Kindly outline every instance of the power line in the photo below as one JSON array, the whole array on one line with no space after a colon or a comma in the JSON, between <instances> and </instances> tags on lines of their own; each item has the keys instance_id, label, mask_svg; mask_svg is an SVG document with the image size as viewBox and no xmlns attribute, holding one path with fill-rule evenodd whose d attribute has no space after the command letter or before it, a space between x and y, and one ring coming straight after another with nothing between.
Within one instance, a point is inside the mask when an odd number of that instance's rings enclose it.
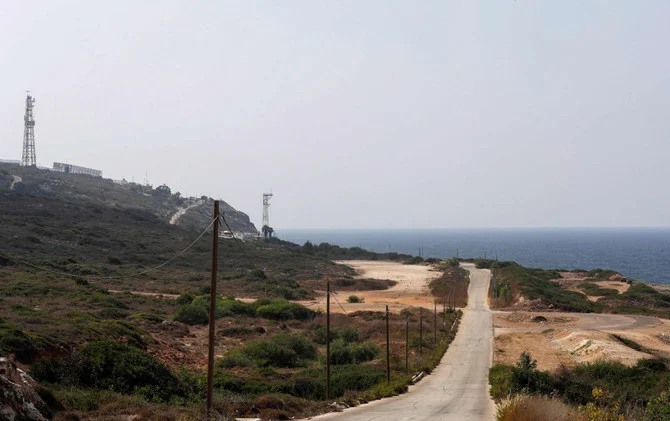
<instances>
[{"instance_id":1,"label":"power line","mask_svg":"<svg viewBox=\"0 0 670 421\"><path fill-rule=\"evenodd\" d=\"M349 314L347 312L337 299L336 295L337 293L335 292L331 295L333 295L333 297L337 303L343 311L345 315Z\"/></svg>"},{"instance_id":2,"label":"power line","mask_svg":"<svg viewBox=\"0 0 670 421\"><path fill-rule=\"evenodd\" d=\"M143 275L161 268L167 265L183 255L195 245L207 232L216 220L214 218L212 221L194 241L185 248L166 261L156 266L136 273L125 275L103 277L99 276L87 277L51 269L35 265L26 261L0 252L0 256L5 258L30 267L47 272L63 276L66 276L74 278L85 278L91 280L103 280L124 279Z\"/></svg>"}]
</instances>

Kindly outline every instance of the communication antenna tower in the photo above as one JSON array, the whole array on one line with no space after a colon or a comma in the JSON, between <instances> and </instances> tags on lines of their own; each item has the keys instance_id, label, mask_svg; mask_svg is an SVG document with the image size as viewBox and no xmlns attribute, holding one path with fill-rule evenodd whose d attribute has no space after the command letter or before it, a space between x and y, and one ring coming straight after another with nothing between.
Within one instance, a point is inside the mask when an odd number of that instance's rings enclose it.
<instances>
[{"instance_id":1,"label":"communication antenna tower","mask_svg":"<svg viewBox=\"0 0 670 421\"><path fill-rule=\"evenodd\" d=\"M268 212L270 204L270 198L274 195L271 193L263 193L263 209L262 224L263 222L262 231L265 238L272 237L273 232L274 230L270 227L269 222L269 212Z\"/></svg>"},{"instance_id":2,"label":"communication antenna tower","mask_svg":"<svg viewBox=\"0 0 670 421\"><path fill-rule=\"evenodd\" d=\"M29 91L27 91L26 106L24 118L24 126L23 149L21 165L24 166L29 166L36 167L36 162L35 143L34 130L35 122L33 114L33 110L35 99L31 96Z\"/></svg>"},{"instance_id":3,"label":"communication antenna tower","mask_svg":"<svg viewBox=\"0 0 670 421\"><path fill-rule=\"evenodd\" d=\"M264 226L269 226L269 214L268 209L269 211L270 202L269 204L270 198L274 195L271 193L263 193L263 211L262 222Z\"/></svg>"}]
</instances>

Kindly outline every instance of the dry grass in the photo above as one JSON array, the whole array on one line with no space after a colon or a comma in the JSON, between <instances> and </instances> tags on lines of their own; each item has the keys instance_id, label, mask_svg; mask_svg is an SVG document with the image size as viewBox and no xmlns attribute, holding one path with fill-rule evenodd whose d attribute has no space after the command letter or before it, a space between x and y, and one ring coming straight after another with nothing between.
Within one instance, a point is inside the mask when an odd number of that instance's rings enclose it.
<instances>
[{"instance_id":1,"label":"dry grass","mask_svg":"<svg viewBox=\"0 0 670 421\"><path fill-rule=\"evenodd\" d=\"M496 413L496 420L501 421L586 421L587 419L585 415L557 400L547 398L538 396L516 395L514 397L504 400L498 405Z\"/></svg>"}]
</instances>

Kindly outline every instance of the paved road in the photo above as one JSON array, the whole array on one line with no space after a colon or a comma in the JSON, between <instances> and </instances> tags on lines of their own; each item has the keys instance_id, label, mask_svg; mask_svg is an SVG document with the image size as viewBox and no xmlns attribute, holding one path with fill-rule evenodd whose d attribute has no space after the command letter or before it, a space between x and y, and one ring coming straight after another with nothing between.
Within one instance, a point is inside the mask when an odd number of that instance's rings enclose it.
<instances>
[{"instance_id":1,"label":"paved road","mask_svg":"<svg viewBox=\"0 0 670 421\"><path fill-rule=\"evenodd\" d=\"M14 190L15 185L17 182L21 182L23 181L21 177L14 175L13 176L13 181L10 186L10 190Z\"/></svg>"},{"instance_id":2,"label":"paved road","mask_svg":"<svg viewBox=\"0 0 670 421\"><path fill-rule=\"evenodd\" d=\"M487 296L490 274L488 270L475 269L473 265L466 265L465 268L470 271L469 305L466 310L457 335L441 362L431 375L410 388L409 392L400 396L381 400L346 410L341 413L333 413L311 418L315 420L378 421L384 420L403 421L427 420L472 421L484 420L489 421L494 420L494 405L488 394L488 372L492 359L492 341L493 333L492 314L488 307Z\"/></svg>"}]
</instances>

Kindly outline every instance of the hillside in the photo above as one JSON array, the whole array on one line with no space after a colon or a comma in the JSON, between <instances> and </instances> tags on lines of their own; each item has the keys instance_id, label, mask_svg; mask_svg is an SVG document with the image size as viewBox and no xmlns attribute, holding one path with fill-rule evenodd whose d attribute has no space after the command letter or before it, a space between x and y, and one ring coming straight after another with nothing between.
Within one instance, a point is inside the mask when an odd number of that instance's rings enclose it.
<instances>
[{"instance_id":1,"label":"hillside","mask_svg":"<svg viewBox=\"0 0 670 421\"><path fill-rule=\"evenodd\" d=\"M204 196L200 198L184 198L177 192L173 192L165 185L154 188L134 183L118 184L109 179L73 174L67 174L9 164L0 163L0 193L3 197L4 206L21 208L24 202L35 199L51 200L56 199L81 207L89 207L102 206L120 210L132 210L150 213L161 221L170 222L173 216L181 209L188 209L177 219L175 224L198 231L207 224L213 208L212 199ZM233 230L243 232L258 232L247 215L222 201L221 208ZM11 191L14 176L19 177L21 181L15 183Z\"/></svg>"},{"instance_id":2,"label":"hillside","mask_svg":"<svg viewBox=\"0 0 670 421\"><path fill-rule=\"evenodd\" d=\"M47 396L61 419L140 419L201 419L207 351L211 233L207 233L209 199L184 201L164 187L149 189L136 185L116 185L112 181L3 165L0 171L0 356L14 362L51 391L41 388L40 396ZM359 279L354 269L331 262L330 257L383 259L412 257L371 253L358 248L348 249L326 244L301 246L276 239L240 242L219 237L216 325L215 408L216 412L273 419L314 414L332 409L327 403L324 372L325 320L319 308L327 279L341 295L333 305L362 290L386 288L396 283L383 279ZM388 387L382 349L385 340L382 313L362 311L333 316L333 395L339 399L374 399L403 392L411 381L399 356L391 362L393 381ZM412 321L410 370L414 373L432 370L455 335L460 313L452 311L432 315L414 308L403 308L403 314L390 316L394 355L405 355L403 326L408 315ZM225 205L221 206L229 223L239 231L255 229L244 214ZM180 224L170 224L176 209L194 205L194 211L185 212ZM440 336L434 337L416 332L418 325Z\"/></svg>"},{"instance_id":3,"label":"hillside","mask_svg":"<svg viewBox=\"0 0 670 421\"><path fill-rule=\"evenodd\" d=\"M513 262L501 262L479 259L477 263L478 267L491 267L493 276L490 293L492 307L501 309L556 310L578 312L599 312L629 314L644 314L670 318L670 294L658 290L645 283L629 279L613 271L598 269L590 271L564 271L527 268Z\"/></svg>"}]
</instances>

